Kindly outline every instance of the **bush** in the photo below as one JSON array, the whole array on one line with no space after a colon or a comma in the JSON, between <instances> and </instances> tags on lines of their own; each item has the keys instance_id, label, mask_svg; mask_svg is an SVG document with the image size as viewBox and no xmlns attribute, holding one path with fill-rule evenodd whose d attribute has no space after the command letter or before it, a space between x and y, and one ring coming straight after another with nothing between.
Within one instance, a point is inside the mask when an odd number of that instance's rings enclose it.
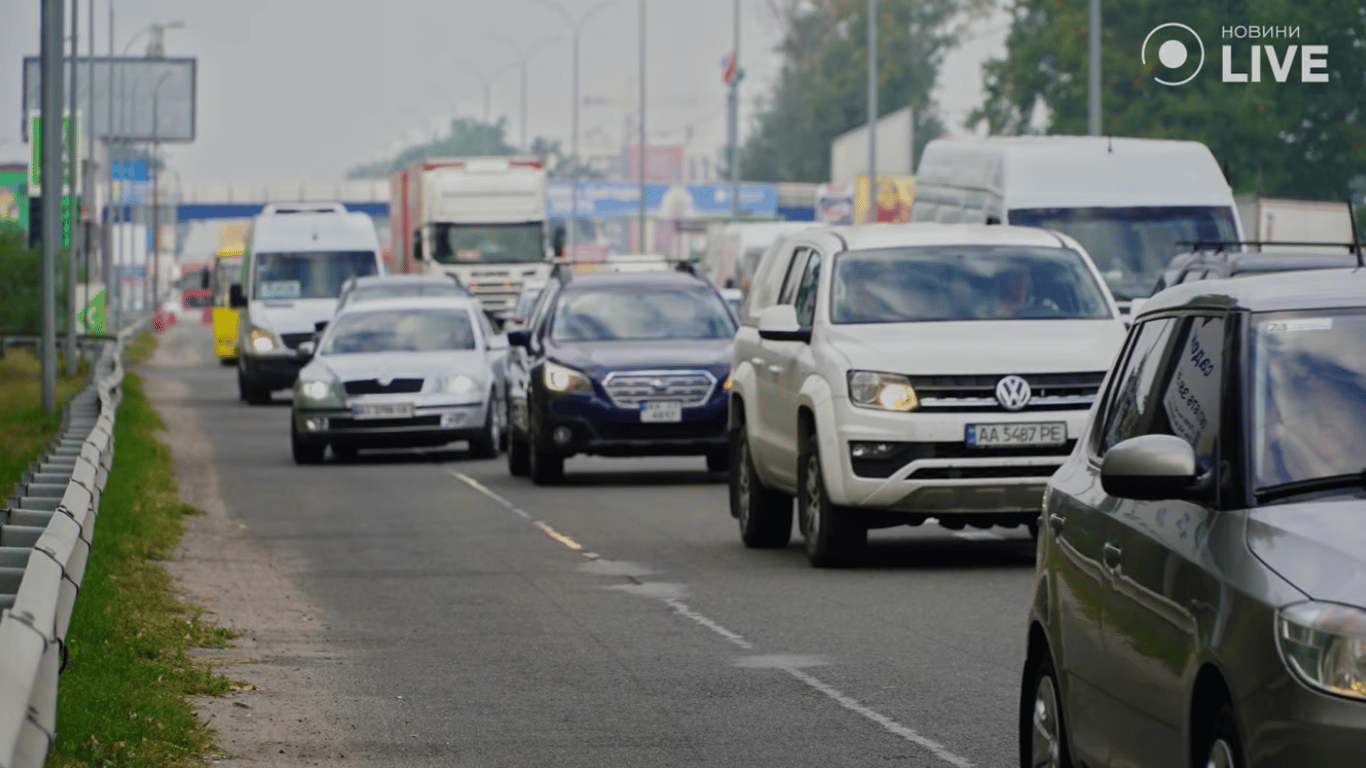
<instances>
[{"instance_id":1,"label":"bush","mask_svg":"<svg viewBox=\"0 0 1366 768\"><path fill-rule=\"evenodd\" d=\"M27 247L25 233L15 230L0 230L0 298L0 331L28 333L39 333L41 329L41 249L37 246ZM64 250L57 261L55 272L57 332L65 332L67 283L66 276L67 258Z\"/></svg>"}]
</instances>

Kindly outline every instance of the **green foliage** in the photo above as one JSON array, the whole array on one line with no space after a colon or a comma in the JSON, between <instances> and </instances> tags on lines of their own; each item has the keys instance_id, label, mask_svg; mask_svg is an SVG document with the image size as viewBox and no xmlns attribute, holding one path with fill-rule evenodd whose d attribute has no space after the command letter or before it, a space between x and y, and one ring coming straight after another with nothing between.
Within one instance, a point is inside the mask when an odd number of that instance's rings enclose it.
<instances>
[{"instance_id":1,"label":"green foliage","mask_svg":"<svg viewBox=\"0 0 1366 768\"><path fill-rule=\"evenodd\" d=\"M89 363L81 360L76 374L65 374L59 365L56 398L59 409L49 414L42 411L41 364L37 356L28 350L10 349L0 361L0 497L9 497L13 483L18 481L27 468L50 444L62 422L61 407L88 383Z\"/></svg>"},{"instance_id":2,"label":"green foliage","mask_svg":"<svg viewBox=\"0 0 1366 768\"><path fill-rule=\"evenodd\" d=\"M572 179L575 175L575 164L571 155L570 151L562 148L561 142L542 138L535 138L530 149L532 154L540 158L547 170L548 175L552 178L561 179ZM580 179L597 179L602 178L602 174L585 163L578 163L578 175Z\"/></svg>"},{"instance_id":3,"label":"green foliage","mask_svg":"<svg viewBox=\"0 0 1366 768\"><path fill-rule=\"evenodd\" d=\"M101 503L98 525L67 638L71 662L60 678L57 737L48 766L127 766L135 768L205 764L213 745L213 732L195 713L188 697L227 692L230 681L187 653L192 647L225 647L233 634L202 621L200 611L179 599L174 580L164 565L183 532L183 517L196 511L177 500L170 450L155 437L164 426L146 398L140 379L129 373L114 429L118 450Z\"/></svg>"},{"instance_id":4,"label":"green foliage","mask_svg":"<svg viewBox=\"0 0 1366 768\"><path fill-rule=\"evenodd\" d=\"M1102 128L1110 135L1200 140L1208 145L1227 170L1236 192L1318 199L1343 199L1366 165L1366 117L1360 96L1366 92L1366 7L1358 0L1228 0L1196 4L1185 0L1130 0L1121 7L1110 4L1102 19ZM986 100L969 120L998 134L1029 133L1037 103L1046 114L1042 132L1057 134L1087 133L1088 3L1083 0L1016 0L1005 59L988 62L984 69ZM1221 77L1223 45L1231 45L1234 71L1247 72L1252 44L1271 44L1283 53L1287 45L1328 45L1328 83L1300 83L1298 58L1289 81L1276 83L1264 64L1262 83L1224 83ZM1205 67L1195 79L1183 86L1167 87L1152 80L1158 66L1151 50L1146 66L1141 62L1143 40L1154 27L1175 20L1190 26L1204 39ZM1254 25L1301 28L1299 39L1223 39L1223 28Z\"/></svg>"},{"instance_id":5,"label":"green foliage","mask_svg":"<svg viewBox=\"0 0 1366 768\"><path fill-rule=\"evenodd\" d=\"M31 248L26 245L27 234L8 228L0 231L0 298L0 331L39 333L41 329L41 250L38 244ZM67 252L61 251L55 265L56 312L58 332L64 332L66 325ZM83 269L83 264L78 264L78 269Z\"/></svg>"},{"instance_id":6,"label":"green foliage","mask_svg":"<svg viewBox=\"0 0 1366 768\"><path fill-rule=\"evenodd\" d=\"M778 50L785 61L767 109L757 118L757 127L742 150L740 175L752 181L824 182L830 179L830 143L841 134L867 123L868 3L862 0L817 0L808 3L791 0L779 10L786 31ZM977 14L988 5L981 0L881 0L878 9L878 104L880 117L908 106L914 107L916 157L928 142L943 132L943 124L933 112L931 97L944 53L955 44L961 34L954 22Z\"/></svg>"},{"instance_id":7,"label":"green foliage","mask_svg":"<svg viewBox=\"0 0 1366 768\"><path fill-rule=\"evenodd\" d=\"M471 118L460 118L452 121L450 132L447 136L425 144L406 148L390 160L357 166L348 171L347 179L365 179L386 178L413 163L435 158L479 156L504 156L516 154L517 149L506 142L506 119L500 118L497 123L491 124Z\"/></svg>"}]
</instances>

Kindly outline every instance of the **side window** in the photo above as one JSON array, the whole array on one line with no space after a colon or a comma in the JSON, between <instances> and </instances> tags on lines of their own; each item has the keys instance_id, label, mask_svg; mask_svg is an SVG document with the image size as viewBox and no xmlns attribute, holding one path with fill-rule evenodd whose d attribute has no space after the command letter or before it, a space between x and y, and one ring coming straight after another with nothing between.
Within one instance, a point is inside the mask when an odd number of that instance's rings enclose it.
<instances>
[{"instance_id":1,"label":"side window","mask_svg":"<svg viewBox=\"0 0 1366 768\"><path fill-rule=\"evenodd\" d=\"M1176 321L1168 317L1145 322L1132 329L1128 353L1123 364L1111 381L1105 409L1104 420L1098 433L1095 453L1101 456L1119 442L1143 434L1151 421L1156 399L1154 384L1157 380Z\"/></svg>"},{"instance_id":2,"label":"side window","mask_svg":"<svg viewBox=\"0 0 1366 768\"><path fill-rule=\"evenodd\" d=\"M776 302L791 255L791 251L779 241L773 244L762 258L751 286L746 292L745 302L741 314L742 321L749 321L756 315Z\"/></svg>"},{"instance_id":3,"label":"side window","mask_svg":"<svg viewBox=\"0 0 1366 768\"><path fill-rule=\"evenodd\" d=\"M1195 316L1181 320L1171 356L1171 364L1165 367L1163 385L1158 388L1160 407L1155 410L1153 419L1144 434L1167 434L1183 438L1194 448L1199 465L1205 469L1211 467L1219 430L1225 347L1225 323L1223 317Z\"/></svg>"},{"instance_id":4,"label":"side window","mask_svg":"<svg viewBox=\"0 0 1366 768\"><path fill-rule=\"evenodd\" d=\"M531 339L540 339L544 337L550 313L549 308L558 292L553 284L547 286L541 295L533 311L531 319L528 325L531 329Z\"/></svg>"},{"instance_id":5,"label":"side window","mask_svg":"<svg viewBox=\"0 0 1366 768\"><path fill-rule=\"evenodd\" d=\"M802 275L796 294L794 302L799 325L803 328L808 328L812 326L814 317L820 275L821 255L817 252L813 251Z\"/></svg>"},{"instance_id":6,"label":"side window","mask_svg":"<svg viewBox=\"0 0 1366 768\"><path fill-rule=\"evenodd\" d=\"M800 277L808 256L811 252L810 247L800 247L796 250L788 268L778 300L777 305L793 303Z\"/></svg>"}]
</instances>

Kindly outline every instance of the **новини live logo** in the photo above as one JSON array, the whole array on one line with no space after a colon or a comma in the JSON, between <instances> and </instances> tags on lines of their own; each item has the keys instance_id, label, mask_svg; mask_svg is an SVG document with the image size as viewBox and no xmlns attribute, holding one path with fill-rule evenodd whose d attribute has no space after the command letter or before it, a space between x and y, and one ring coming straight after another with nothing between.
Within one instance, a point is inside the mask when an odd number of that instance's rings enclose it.
<instances>
[{"instance_id":1,"label":"\u043d\u043e\u0432\u0438\u043d\u0438 live logo","mask_svg":"<svg viewBox=\"0 0 1366 768\"><path fill-rule=\"evenodd\" d=\"M1223 44L1221 48L1221 80L1226 83L1262 83L1264 73L1276 82L1284 83L1298 76L1298 81L1304 83L1328 83L1327 60L1329 49L1327 45L1293 45L1250 44L1245 51L1235 51L1235 45ZM1167 86L1181 86L1193 80L1202 70L1205 64L1206 50L1201 36L1189 26L1174 21L1156 26L1145 38L1141 50L1141 62L1146 65L1153 51L1160 71L1154 75L1154 81ZM1222 39L1253 40L1298 40L1301 36L1301 28L1297 26L1253 25L1221 26Z\"/></svg>"}]
</instances>

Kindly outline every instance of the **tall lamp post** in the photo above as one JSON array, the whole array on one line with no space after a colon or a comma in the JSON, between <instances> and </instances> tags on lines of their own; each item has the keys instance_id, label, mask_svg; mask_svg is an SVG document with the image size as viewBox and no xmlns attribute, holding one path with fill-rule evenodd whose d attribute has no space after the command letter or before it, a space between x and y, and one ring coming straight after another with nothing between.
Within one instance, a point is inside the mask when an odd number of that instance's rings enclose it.
<instances>
[{"instance_id":1,"label":"tall lamp post","mask_svg":"<svg viewBox=\"0 0 1366 768\"><path fill-rule=\"evenodd\" d=\"M593 16L618 0L603 0L577 17L573 16L558 0L533 0L560 13L570 30L572 39L572 49L571 154L572 185L571 190L571 215L567 226L566 250L573 257L577 243L578 201L581 180L579 152L580 68L580 42L582 27Z\"/></svg>"},{"instance_id":2,"label":"tall lamp post","mask_svg":"<svg viewBox=\"0 0 1366 768\"><path fill-rule=\"evenodd\" d=\"M877 62L878 36L877 0L869 0L868 45L869 56L868 71L868 158L869 168L868 209L870 222L877 222L877 200L879 191L877 169L877 153L878 93Z\"/></svg>"},{"instance_id":3,"label":"tall lamp post","mask_svg":"<svg viewBox=\"0 0 1366 768\"><path fill-rule=\"evenodd\" d=\"M496 32L492 37L508 44L514 51L518 59L520 70L520 116L519 121L520 149L524 152L530 152L527 129L527 65L530 59L546 45L559 39L558 35L543 38L525 49L512 37Z\"/></svg>"},{"instance_id":4,"label":"tall lamp post","mask_svg":"<svg viewBox=\"0 0 1366 768\"><path fill-rule=\"evenodd\" d=\"M160 234L160 224L159 173L152 173L152 221L151 244L152 296L154 312L160 309L159 258ZM152 160L155 161L159 155L159 90L171 73L167 71L160 75L153 90L152 109Z\"/></svg>"},{"instance_id":5,"label":"tall lamp post","mask_svg":"<svg viewBox=\"0 0 1366 768\"><path fill-rule=\"evenodd\" d=\"M639 205L638 212L638 253L645 253L647 220L646 215L646 181L647 143L646 117L647 113L646 96L647 92L646 83L646 16L647 4L646 0L639 0L639 94L640 98L638 168Z\"/></svg>"}]
</instances>

